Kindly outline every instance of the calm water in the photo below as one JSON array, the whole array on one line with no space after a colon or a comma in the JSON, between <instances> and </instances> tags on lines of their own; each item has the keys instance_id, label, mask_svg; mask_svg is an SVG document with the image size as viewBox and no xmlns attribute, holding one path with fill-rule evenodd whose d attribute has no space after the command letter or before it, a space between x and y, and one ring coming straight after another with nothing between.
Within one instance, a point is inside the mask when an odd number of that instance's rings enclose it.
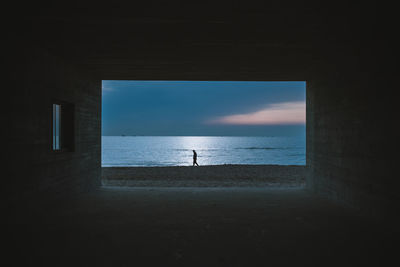
<instances>
[{"instance_id":1,"label":"calm water","mask_svg":"<svg viewBox=\"0 0 400 267\"><path fill-rule=\"evenodd\" d=\"M198 155L197 161L199 165L242 164L268 164L291 165L305 165L305 137L211 137L205 136L201 137L185 136L176 137L130 136L102 136L102 166L108 167L113 166L187 166L192 164L193 149L195 149Z\"/></svg>"}]
</instances>

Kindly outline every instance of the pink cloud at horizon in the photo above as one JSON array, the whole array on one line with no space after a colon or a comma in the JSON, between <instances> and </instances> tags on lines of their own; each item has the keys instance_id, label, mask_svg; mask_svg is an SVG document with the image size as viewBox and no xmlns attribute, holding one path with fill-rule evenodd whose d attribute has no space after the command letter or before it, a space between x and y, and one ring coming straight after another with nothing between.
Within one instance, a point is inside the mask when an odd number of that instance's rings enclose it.
<instances>
[{"instance_id":1,"label":"pink cloud at horizon","mask_svg":"<svg viewBox=\"0 0 400 267\"><path fill-rule=\"evenodd\" d=\"M305 102L298 101L294 102L285 102L273 104L268 107L255 112L248 113L244 114L236 114L225 116L220 117L207 121L207 123L212 124L242 125L286 125L301 124L305 124L306 120L306 106Z\"/></svg>"}]
</instances>

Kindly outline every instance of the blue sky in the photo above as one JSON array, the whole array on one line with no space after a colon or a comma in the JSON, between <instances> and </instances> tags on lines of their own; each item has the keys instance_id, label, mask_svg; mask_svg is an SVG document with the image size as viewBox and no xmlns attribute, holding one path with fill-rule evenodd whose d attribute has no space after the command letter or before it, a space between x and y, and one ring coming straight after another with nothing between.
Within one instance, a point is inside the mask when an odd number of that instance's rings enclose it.
<instances>
[{"instance_id":1,"label":"blue sky","mask_svg":"<svg viewBox=\"0 0 400 267\"><path fill-rule=\"evenodd\" d=\"M256 82L214 81L103 81L102 110L102 135L109 135L203 135L274 136L305 135L305 82Z\"/></svg>"}]
</instances>

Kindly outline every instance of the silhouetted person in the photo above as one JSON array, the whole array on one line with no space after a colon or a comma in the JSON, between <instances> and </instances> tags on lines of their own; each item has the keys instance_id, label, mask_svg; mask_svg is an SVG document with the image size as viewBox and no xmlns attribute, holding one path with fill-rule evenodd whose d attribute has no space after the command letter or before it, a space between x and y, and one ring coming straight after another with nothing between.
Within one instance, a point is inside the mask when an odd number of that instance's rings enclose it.
<instances>
[{"instance_id":1,"label":"silhouetted person","mask_svg":"<svg viewBox=\"0 0 400 267\"><path fill-rule=\"evenodd\" d=\"M197 154L195 150L193 150L193 166L197 165L198 166L199 166L197 162Z\"/></svg>"}]
</instances>

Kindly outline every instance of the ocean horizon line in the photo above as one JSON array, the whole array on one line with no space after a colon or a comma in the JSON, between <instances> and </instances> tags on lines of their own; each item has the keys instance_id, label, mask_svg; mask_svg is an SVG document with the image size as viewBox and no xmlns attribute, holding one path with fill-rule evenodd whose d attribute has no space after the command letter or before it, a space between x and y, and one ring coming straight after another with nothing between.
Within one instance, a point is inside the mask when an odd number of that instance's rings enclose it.
<instances>
[{"instance_id":1,"label":"ocean horizon line","mask_svg":"<svg viewBox=\"0 0 400 267\"><path fill-rule=\"evenodd\" d=\"M236 164L266 164L303 165L305 162L305 150L306 144L304 136L296 136L288 137L276 136L272 137L258 136L102 136L102 165L112 165L119 166L123 165L134 166L138 166L183 165L192 164L193 150L197 151L198 164L203 165Z\"/></svg>"},{"instance_id":2,"label":"ocean horizon line","mask_svg":"<svg viewBox=\"0 0 400 267\"><path fill-rule=\"evenodd\" d=\"M298 137L305 136L305 134L297 135L128 135L123 134L119 135L100 135L103 137Z\"/></svg>"}]
</instances>

